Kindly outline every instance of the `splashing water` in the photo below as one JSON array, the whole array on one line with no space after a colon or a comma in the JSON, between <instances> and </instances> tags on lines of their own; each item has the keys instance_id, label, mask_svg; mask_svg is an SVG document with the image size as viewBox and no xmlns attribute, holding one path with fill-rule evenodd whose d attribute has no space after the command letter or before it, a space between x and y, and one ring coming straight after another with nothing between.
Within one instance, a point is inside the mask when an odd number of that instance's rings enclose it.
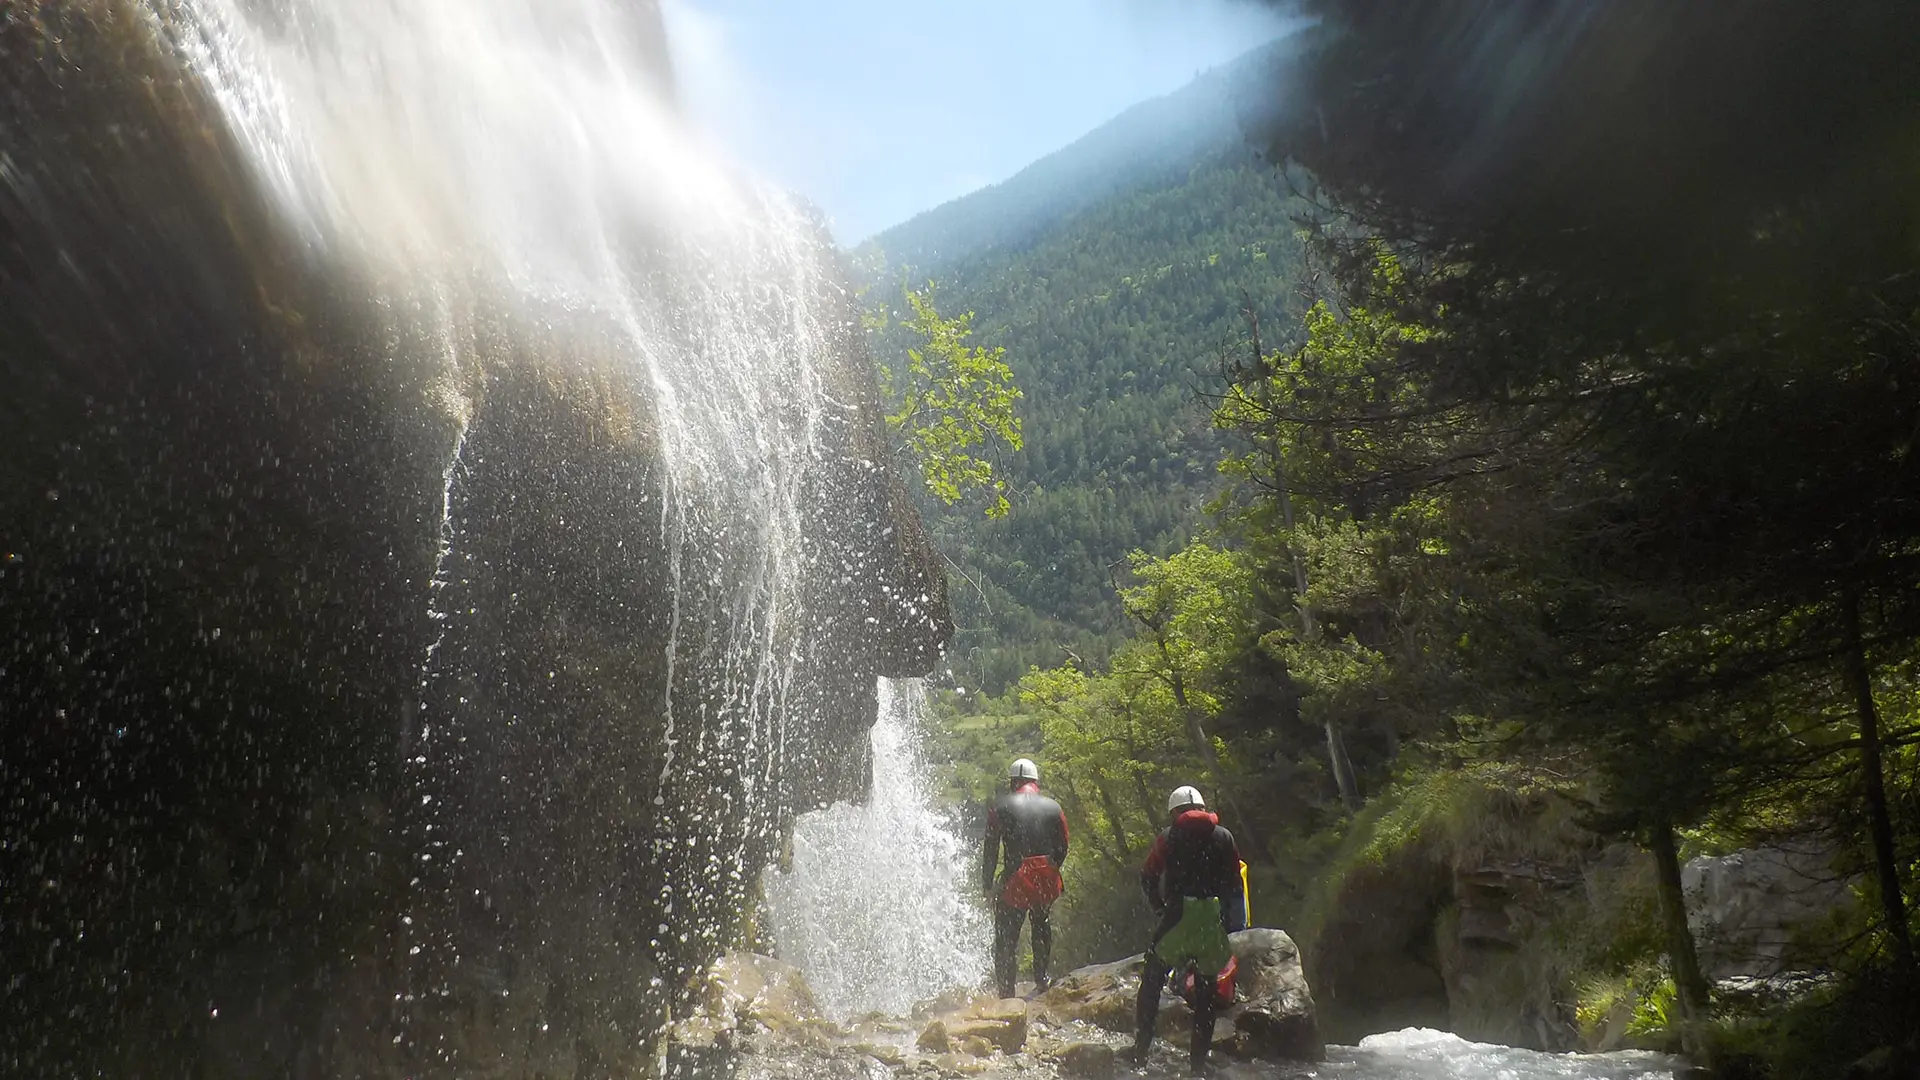
<instances>
[{"instance_id":1,"label":"splashing water","mask_svg":"<svg viewBox=\"0 0 1920 1080\"><path fill-rule=\"evenodd\" d=\"M1327 1062L1308 1075L1351 1080L1571 1080L1671 1080L1686 1062L1669 1055L1643 1051L1625 1051L1602 1054L1554 1054L1469 1041L1447 1032L1415 1028L1365 1037L1357 1047L1329 1046Z\"/></svg>"},{"instance_id":2,"label":"splashing water","mask_svg":"<svg viewBox=\"0 0 1920 1080\"><path fill-rule=\"evenodd\" d=\"M75 968L33 916L0 918L0 942L75 986L102 986L95 1009L22 1007L34 1017L71 1017L74 1037L38 1058L78 1073L94 1028L183 1032L181 1055L215 1044L259 1053L344 1030L318 1075L374 1074L374 1057L562 1076L637 1061L702 966L732 942L755 882L799 807L850 789L876 707L874 676L925 671L947 631L933 561L886 457L872 374L836 252L812 210L712 159L675 109L655 0L79 0L15 27L0 51L46 61L11 65L0 217L35 230L0 254L0 298L47 322L41 397L101 418L73 436L98 490L36 516L54 576L92 541L65 514L126 549L105 574L170 597L149 607L111 589L16 588L49 634L116 612L114 679L70 678L76 715L113 705L153 747L132 769L49 738L37 767L0 768L0 806L21 806L49 766L77 762L71 786L116 799L74 813L49 798L19 834L85 838L104 900L41 898L87 927L94 968ZM261 914L337 936L282 957L255 947ZM113 931L163 935L178 960L129 965ZM282 1000L248 1032L192 1000ZM184 835L216 861L241 850L220 873L175 873ZM142 642L194 640L217 615L190 667ZM157 888L105 852L166 869ZM35 647L32 659L57 673L65 651Z\"/></svg>"},{"instance_id":3,"label":"splashing water","mask_svg":"<svg viewBox=\"0 0 1920 1080\"><path fill-rule=\"evenodd\" d=\"M767 876L766 891L774 938L782 958L803 970L823 1010L840 1021L872 1011L905 1016L918 1003L953 988L978 986L987 972L989 936L984 914L966 899L976 857L930 804L925 766L916 747L924 724L925 690L920 680L880 680L881 714L872 732L874 788L868 805L837 804L802 816L794 832L791 868Z\"/></svg>"}]
</instances>

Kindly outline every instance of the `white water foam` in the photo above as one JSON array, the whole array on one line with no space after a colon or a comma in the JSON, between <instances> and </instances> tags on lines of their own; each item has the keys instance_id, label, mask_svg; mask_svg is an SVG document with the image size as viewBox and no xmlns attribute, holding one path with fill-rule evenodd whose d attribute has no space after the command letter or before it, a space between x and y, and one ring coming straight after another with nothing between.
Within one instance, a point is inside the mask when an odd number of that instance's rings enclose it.
<instances>
[{"instance_id":1,"label":"white water foam","mask_svg":"<svg viewBox=\"0 0 1920 1080\"><path fill-rule=\"evenodd\" d=\"M1328 1060L1309 1075L1350 1080L1671 1080L1686 1063L1677 1057L1645 1051L1627 1051L1602 1054L1554 1054L1497 1045L1472 1042L1451 1033L1428 1029L1414 1028L1365 1037L1357 1047L1329 1046Z\"/></svg>"},{"instance_id":2,"label":"white water foam","mask_svg":"<svg viewBox=\"0 0 1920 1080\"><path fill-rule=\"evenodd\" d=\"M905 1016L915 1004L955 988L981 985L990 964L987 916L968 899L976 855L932 805L924 762L918 749L925 709L925 686L918 680L880 680L880 717L873 730L873 790L867 806L840 804L801 816L796 827L790 869L767 872L766 893L773 935L780 957L803 971L825 1013L841 1021L870 1012Z\"/></svg>"}]
</instances>

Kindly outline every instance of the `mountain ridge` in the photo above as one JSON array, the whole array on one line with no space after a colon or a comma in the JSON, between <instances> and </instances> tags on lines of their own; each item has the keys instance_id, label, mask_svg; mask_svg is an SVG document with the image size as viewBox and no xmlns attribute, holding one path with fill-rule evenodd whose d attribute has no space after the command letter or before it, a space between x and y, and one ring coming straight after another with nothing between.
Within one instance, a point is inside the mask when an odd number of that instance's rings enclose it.
<instances>
[{"instance_id":1,"label":"mountain ridge","mask_svg":"<svg viewBox=\"0 0 1920 1080\"><path fill-rule=\"evenodd\" d=\"M1001 348L1023 392L1024 451L995 462L1014 506L1008 518L984 519L977 506L921 500L935 542L952 563L957 631L949 656L955 681L997 694L1034 665L1053 666L1070 656L1098 665L1127 633L1126 616L1114 599L1108 570L1136 550L1167 555L1204 524L1204 503L1217 488L1223 439L1197 389L1213 382L1224 350L1242 347L1248 303L1261 315L1275 346L1298 321L1299 244L1295 234L1300 206L1242 135L1241 89L1262 75L1284 37L1211 71L1171 94L1140 104L1002 183L936 208L881 234L852 257L870 307L899 308L901 282L937 281L936 303L947 316L972 311L975 344ZM896 365L913 342L895 320L875 343L882 361Z\"/></svg>"},{"instance_id":2,"label":"mountain ridge","mask_svg":"<svg viewBox=\"0 0 1920 1080\"><path fill-rule=\"evenodd\" d=\"M1048 227L1113 198L1181 182L1192 165L1214 152L1245 145L1242 110L1252 97L1244 92L1291 45L1291 34L1261 44L1202 73L1177 90L1134 104L1076 139L1034 160L1007 178L918 213L862 240L851 249L908 272L928 273L989 251L1021 251Z\"/></svg>"}]
</instances>

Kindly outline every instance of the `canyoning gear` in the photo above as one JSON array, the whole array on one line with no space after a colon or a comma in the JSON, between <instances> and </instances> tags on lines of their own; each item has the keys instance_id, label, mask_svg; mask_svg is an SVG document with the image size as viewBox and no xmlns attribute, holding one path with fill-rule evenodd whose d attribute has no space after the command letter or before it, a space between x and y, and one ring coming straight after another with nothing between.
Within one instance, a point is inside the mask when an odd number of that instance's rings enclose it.
<instances>
[{"instance_id":1,"label":"canyoning gear","mask_svg":"<svg viewBox=\"0 0 1920 1080\"><path fill-rule=\"evenodd\" d=\"M1047 855L1033 855L1026 858L1006 879L1001 894L1001 902L1011 908L1023 910L1048 907L1063 891L1063 879Z\"/></svg>"},{"instance_id":2,"label":"canyoning gear","mask_svg":"<svg viewBox=\"0 0 1920 1080\"><path fill-rule=\"evenodd\" d=\"M1223 922L1220 900L1212 897L1201 898L1187 897L1182 899L1181 913L1171 927L1165 927L1156 935L1153 950L1164 962L1178 969L1192 961L1199 973L1212 977L1223 971L1232 954Z\"/></svg>"},{"instance_id":3,"label":"canyoning gear","mask_svg":"<svg viewBox=\"0 0 1920 1080\"><path fill-rule=\"evenodd\" d=\"M1137 1045L1149 1043L1157 1020L1159 1001L1170 975L1179 972L1177 985L1192 1006L1193 1028L1190 1044L1193 1070L1204 1070L1217 1011L1232 995L1231 951L1227 933L1244 927L1247 909L1245 869L1232 835L1204 805L1196 788L1177 789L1169 801L1175 812L1174 821L1156 836L1141 870L1141 886L1160 919L1146 955L1136 1005Z\"/></svg>"},{"instance_id":4,"label":"canyoning gear","mask_svg":"<svg viewBox=\"0 0 1920 1080\"><path fill-rule=\"evenodd\" d=\"M1244 861L1239 861L1239 875L1241 890L1241 913L1239 922L1243 928L1252 926L1251 921L1249 876L1248 864Z\"/></svg>"},{"instance_id":5,"label":"canyoning gear","mask_svg":"<svg viewBox=\"0 0 1920 1080\"><path fill-rule=\"evenodd\" d=\"M1188 809L1156 836L1141 871L1141 885L1151 907L1157 912L1178 914L1177 899L1184 897L1211 897L1219 901L1223 924L1228 931L1244 928L1247 908L1239 853L1231 833L1218 825L1217 815L1202 809Z\"/></svg>"},{"instance_id":6,"label":"canyoning gear","mask_svg":"<svg viewBox=\"0 0 1920 1080\"><path fill-rule=\"evenodd\" d=\"M1029 759L1021 758L1013 761L1009 769L1009 780L1028 780L1038 783L1039 775L1036 764Z\"/></svg>"},{"instance_id":7,"label":"canyoning gear","mask_svg":"<svg viewBox=\"0 0 1920 1080\"><path fill-rule=\"evenodd\" d=\"M1190 979L1191 991L1189 997L1192 1024L1189 1045L1190 1067L1196 1076L1205 1072L1217 1014L1222 1004L1216 975L1199 970L1196 966L1189 976L1182 971L1182 982ZM1136 1061L1144 1062L1158 1020L1161 991L1167 984L1171 973L1177 970L1164 962L1155 952L1149 951L1145 957L1141 986L1136 1001Z\"/></svg>"},{"instance_id":8,"label":"canyoning gear","mask_svg":"<svg viewBox=\"0 0 1920 1080\"><path fill-rule=\"evenodd\" d=\"M1167 807L1169 814L1175 814L1188 807L1204 808L1206 804L1202 795L1196 787L1190 786L1182 786L1175 789L1169 796Z\"/></svg>"},{"instance_id":9,"label":"canyoning gear","mask_svg":"<svg viewBox=\"0 0 1920 1080\"><path fill-rule=\"evenodd\" d=\"M1014 789L1000 795L988 810L982 855L981 878L983 891L994 899L995 921L994 960L996 983L1004 998L1013 996L1017 974L1017 946L1022 923L1031 916L1035 980L1045 984L1051 949L1050 906L1064 887L1059 873L1068 854L1068 826L1059 803L1040 793L1037 777L1012 776ZM1031 762L1021 758L1014 769L1023 763L1037 774Z\"/></svg>"},{"instance_id":10,"label":"canyoning gear","mask_svg":"<svg viewBox=\"0 0 1920 1080\"><path fill-rule=\"evenodd\" d=\"M1216 994L1219 1006L1224 1007L1231 1004L1234 996L1238 969L1238 958L1230 954L1216 977ZM1242 914L1237 923L1243 927L1251 925L1247 913L1250 907L1247 894L1248 866L1243 860L1239 865L1241 889L1241 896L1235 902L1240 904ZM1192 1007L1195 1000L1195 974L1188 970L1183 980L1177 980L1176 993ZM1230 912L1223 915L1223 931L1235 922Z\"/></svg>"},{"instance_id":11,"label":"canyoning gear","mask_svg":"<svg viewBox=\"0 0 1920 1080\"><path fill-rule=\"evenodd\" d=\"M1056 871L1063 867L1068 851L1068 828L1064 813L1057 802L1041 793L1036 782L1026 781L1016 790L1001 794L988 810L980 873L983 892L994 894L996 878L1004 889L1005 881L1032 855L1046 855Z\"/></svg>"},{"instance_id":12,"label":"canyoning gear","mask_svg":"<svg viewBox=\"0 0 1920 1080\"><path fill-rule=\"evenodd\" d=\"M1218 1006L1223 1007L1232 1004L1237 980L1238 962L1236 957L1229 955L1226 964L1215 978L1215 995ZM1187 970L1184 974L1184 978L1178 981L1175 989L1177 994L1192 1007L1195 1001L1196 975L1195 970Z\"/></svg>"},{"instance_id":13,"label":"canyoning gear","mask_svg":"<svg viewBox=\"0 0 1920 1080\"><path fill-rule=\"evenodd\" d=\"M1017 987L1018 963L1018 943L1023 922L1031 917L1032 923L1031 939L1033 956L1033 972L1036 985L1043 989L1048 983L1052 938L1049 907L1041 906L1028 909L1011 907L998 901L995 906L995 929L993 955L996 990L1002 998L1015 997Z\"/></svg>"}]
</instances>

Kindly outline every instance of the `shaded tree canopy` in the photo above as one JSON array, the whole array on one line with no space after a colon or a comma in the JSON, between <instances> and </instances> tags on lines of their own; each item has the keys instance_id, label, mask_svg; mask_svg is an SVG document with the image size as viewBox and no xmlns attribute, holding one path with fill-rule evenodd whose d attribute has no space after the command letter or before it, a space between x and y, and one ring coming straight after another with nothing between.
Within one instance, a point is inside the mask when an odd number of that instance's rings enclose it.
<instances>
[{"instance_id":1,"label":"shaded tree canopy","mask_svg":"<svg viewBox=\"0 0 1920 1080\"><path fill-rule=\"evenodd\" d=\"M1417 7L1325 0L1305 5L1321 21L1299 64L1280 70L1261 134L1275 152L1306 168L1328 208L1318 239L1349 302L1420 328L1372 361L1419 391L1413 412L1366 418L1360 427L1406 433L1409 414L1431 465L1470 460L1498 499L1522 494L1546 544L1510 545L1498 554L1523 572L1485 635L1477 670L1502 669L1534 715L1604 755L1624 751L1614 785L1672 862L1670 828L1723 800L1707 776L1766 756L1756 738L1786 694L1782 678L1821 679L1856 708L1862 781L1887 925L1910 966L1894 827L1882 783L1874 668L1920 636L1920 476L1913 467L1920 412L1913 361L1920 358L1920 97L1910 53L1920 15L1910 4L1752 4L1730 11L1693 5L1457 2ZM1404 258L1406 286L1383 290L1375 265L1385 251ZM1498 638L1501 625L1546 629L1531 642ZM1345 417L1293 418L1337 438ZM1683 776L1662 774L1661 759L1689 762Z\"/></svg>"},{"instance_id":2,"label":"shaded tree canopy","mask_svg":"<svg viewBox=\"0 0 1920 1080\"><path fill-rule=\"evenodd\" d=\"M1701 287L1712 285L1770 293L1829 292L1908 269L1920 238L1920 191L1910 182L1920 158L1920 81L1913 78L1912 42L1920 39L1920 8L1892 0L1837 5L1775 2L1726 6L1629 2L1460 0L1412 6L1379 0L1305 0L1304 11L1319 21L1297 59L1275 59L1267 100L1249 102L1249 118L1268 147L1311 168L1318 181L1387 236L1443 247L1464 245L1507 266L1574 268L1592 297L1643 304L1643 325L1697 317Z\"/></svg>"}]
</instances>

